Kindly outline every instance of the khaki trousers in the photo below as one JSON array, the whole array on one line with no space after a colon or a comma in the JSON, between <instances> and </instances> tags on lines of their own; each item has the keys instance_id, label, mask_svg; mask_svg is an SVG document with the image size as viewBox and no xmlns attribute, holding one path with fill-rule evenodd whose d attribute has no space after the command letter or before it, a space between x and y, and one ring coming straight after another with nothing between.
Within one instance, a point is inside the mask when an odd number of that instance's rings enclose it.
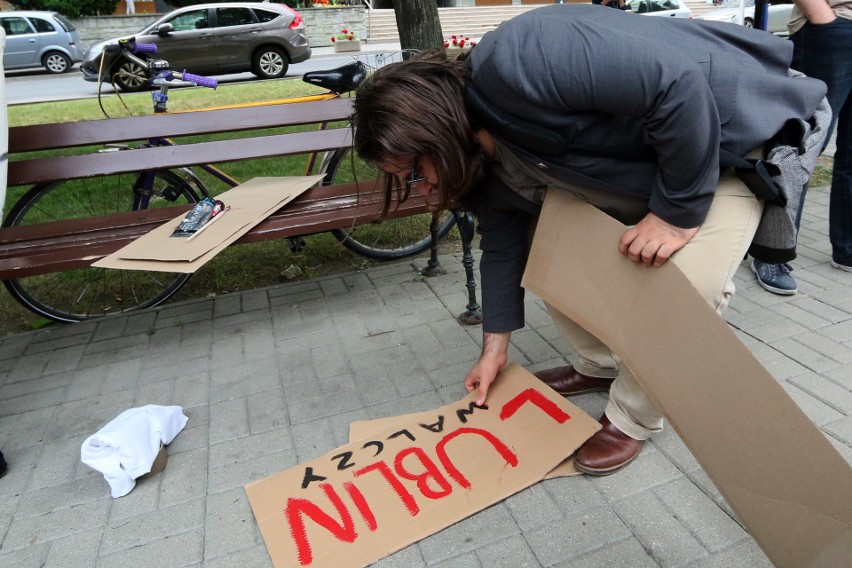
<instances>
[{"instance_id":1,"label":"khaki trousers","mask_svg":"<svg viewBox=\"0 0 852 568\"><path fill-rule=\"evenodd\" d=\"M724 172L720 179L716 195L706 219L693 239L670 258L714 309L721 314L735 293L733 278L746 253L761 217L763 205L732 172ZM646 439L663 428L663 418L632 373L608 347L563 314L548 305L549 312L565 340L577 352L577 360L572 362L579 373L596 377L616 377L610 391L610 399L604 413L618 429L635 439ZM562 188L593 204L601 197L584 193L582 188ZM663 347L676 349L676 345Z\"/></svg>"}]
</instances>

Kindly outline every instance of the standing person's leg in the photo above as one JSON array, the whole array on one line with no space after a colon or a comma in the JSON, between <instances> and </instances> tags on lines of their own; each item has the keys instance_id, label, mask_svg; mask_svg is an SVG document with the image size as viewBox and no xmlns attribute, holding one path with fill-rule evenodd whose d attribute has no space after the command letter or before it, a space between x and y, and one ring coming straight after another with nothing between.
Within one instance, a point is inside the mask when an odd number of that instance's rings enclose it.
<instances>
[{"instance_id":1,"label":"standing person's leg","mask_svg":"<svg viewBox=\"0 0 852 568\"><path fill-rule=\"evenodd\" d=\"M837 148L834 160L830 201L829 221L830 225L829 234L832 247L832 265L836 268L852 273L852 89L847 94L846 101L840 112L837 130L836 144ZM852 69L847 74L852 81Z\"/></svg>"},{"instance_id":2,"label":"standing person's leg","mask_svg":"<svg viewBox=\"0 0 852 568\"><path fill-rule=\"evenodd\" d=\"M716 197L705 221L692 241L673 256L672 260L714 309L720 313L726 308L735 291L733 276L748 248L759 222L763 206L733 173L726 173L720 181ZM637 456L644 440L662 429L662 416L630 371L621 365L617 379L612 384L609 401L602 422L605 427L582 446L575 461L579 470L590 474L601 475L612 473L625 466ZM578 353L578 366L588 372L594 372L597 367L604 371L597 376L607 376L618 364L617 356L605 353L606 347L561 314L554 320L565 339ZM609 368L609 360L615 364ZM593 366L585 366L591 361Z\"/></svg>"},{"instance_id":3,"label":"standing person's leg","mask_svg":"<svg viewBox=\"0 0 852 568\"><path fill-rule=\"evenodd\" d=\"M836 148L833 169L830 202L829 234L832 247L832 258L834 267L852 271L852 56L852 20L838 17L831 24L817 25L807 24L791 38L795 46L792 67L812 77L822 80L828 87L827 98L833 112L833 116L826 143L837 125Z\"/></svg>"}]
</instances>

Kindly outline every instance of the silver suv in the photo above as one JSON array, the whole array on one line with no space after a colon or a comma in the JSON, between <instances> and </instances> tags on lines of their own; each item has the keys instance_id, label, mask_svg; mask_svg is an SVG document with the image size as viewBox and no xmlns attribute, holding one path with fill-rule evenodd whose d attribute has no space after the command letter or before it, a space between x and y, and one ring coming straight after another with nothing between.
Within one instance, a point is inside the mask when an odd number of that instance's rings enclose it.
<instances>
[{"instance_id":1,"label":"silver suv","mask_svg":"<svg viewBox=\"0 0 852 568\"><path fill-rule=\"evenodd\" d=\"M82 61L79 34L69 20L56 12L44 11L14 11L0 13L0 21L6 33L6 45L2 63L6 70L39 67L43 67L50 73L64 73L70 70L74 63Z\"/></svg>"},{"instance_id":2,"label":"silver suv","mask_svg":"<svg viewBox=\"0 0 852 568\"><path fill-rule=\"evenodd\" d=\"M269 79L284 77L291 63L299 63L310 58L311 53L303 19L299 13L283 4L271 3L232 2L192 5L169 13L134 35L136 43L151 43L157 45L157 54L151 57L167 60L173 69L184 69L194 74L213 75L250 71L261 78ZM108 52L104 53L105 46L117 43L120 37L91 45L80 68L86 81L98 81L101 68L101 80L114 83L122 91L139 91L148 88L144 71L135 63L121 56Z\"/></svg>"}]
</instances>

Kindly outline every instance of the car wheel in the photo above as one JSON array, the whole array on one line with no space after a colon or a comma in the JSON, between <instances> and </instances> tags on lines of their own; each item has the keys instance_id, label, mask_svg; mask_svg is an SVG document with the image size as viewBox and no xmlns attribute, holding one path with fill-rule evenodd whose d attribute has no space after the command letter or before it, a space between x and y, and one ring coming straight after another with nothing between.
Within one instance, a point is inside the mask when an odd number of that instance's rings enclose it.
<instances>
[{"instance_id":1,"label":"car wheel","mask_svg":"<svg viewBox=\"0 0 852 568\"><path fill-rule=\"evenodd\" d=\"M750 28L754 28L754 20L750 18L744 18L744 26Z\"/></svg>"},{"instance_id":2,"label":"car wheel","mask_svg":"<svg viewBox=\"0 0 852 568\"><path fill-rule=\"evenodd\" d=\"M124 61L112 68L111 79L120 90L127 92L136 92L146 90L148 87L147 78L145 70L136 63L129 61Z\"/></svg>"},{"instance_id":3,"label":"car wheel","mask_svg":"<svg viewBox=\"0 0 852 568\"><path fill-rule=\"evenodd\" d=\"M49 73L56 74L61 74L70 70L72 66L72 61L64 53L53 51L55 52L49 52L42 57L42 64Z\"/></svg>"},{"instance_id":4,"label":"car wheel","mask_svg":"<svg viewBox=\"0 0 852 568\"><path fill-rule=\"evenodd\" d=\"M253 58L253 67L252 72L259 77L265 79L274 79L284 77L289 67L289 61L284 51L276 47L261 47L255 54Z\"/></svg>"}]
</instances>

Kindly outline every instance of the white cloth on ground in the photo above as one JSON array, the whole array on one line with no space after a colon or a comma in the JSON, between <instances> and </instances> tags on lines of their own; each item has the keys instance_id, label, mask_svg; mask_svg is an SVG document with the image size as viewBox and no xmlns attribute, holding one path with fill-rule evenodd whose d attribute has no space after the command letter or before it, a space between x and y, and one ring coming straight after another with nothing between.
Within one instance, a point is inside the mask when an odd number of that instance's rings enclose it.
<instances>
[{"instance_id":1,"label":"white cloth on ground","mask_svg":"<svg viewBox=\"0 0 852 568\"><path fill-rule=\"evenodd\" d=\"M126 495L134 488L137 478L149 472L162 444L167 446L185 426L188 420L180 406L164 406L149 405L125 411L107 424L96 433L85 440L81 448L81 459L83 463L103 473L105 480L110 484L112 497L117 498Z\"/></svg>"}]
</instances>

